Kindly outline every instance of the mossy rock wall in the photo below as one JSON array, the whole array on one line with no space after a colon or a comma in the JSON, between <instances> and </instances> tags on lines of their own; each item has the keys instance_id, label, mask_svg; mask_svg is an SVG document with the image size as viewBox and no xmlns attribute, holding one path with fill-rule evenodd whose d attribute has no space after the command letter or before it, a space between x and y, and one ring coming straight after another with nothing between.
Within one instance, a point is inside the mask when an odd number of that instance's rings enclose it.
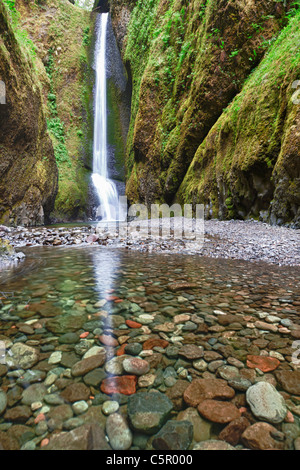
<instances>
[{"instance_id":1,"label":"mossy rock wall","mask_svg":"<svg viewBox=\"0 0 300 470\"><path fill-rule=\"evenodd\" d=\"M239 218L256 217L276 223L298 223L299 213L299 163L296 127L298 108L291 103L292 82L297 79L298 54L295 49L298 39L296 31L299 20L296 3L290 1L248 0L139 0L135 2L123 0L110 0L111 12L116 35L126 68L132 75L131 121L128 136L126 157L127 195L130 202L158 202L205 203L207 216L226 218Z\"/></svg>"},{"instance_id":2,"label":"mossy rock wall","mask_svg":"<svg viewBox=\"0 0 300 470\"><path fill-rule=\"evenodd\" d=\"M36 225L44 223L48 219L53 208L57 189L57 180L58 174L51 139L48 135L41 83L38 78L39 63L34 58L30 48L31 44L26 36L22 38L11 13L7 8L5 4L0 2L0 79L5 85L5 103L0 104L0 222L9 225ZM27 42L24 48L24 41Z\"/></svg>"}]
</instances>

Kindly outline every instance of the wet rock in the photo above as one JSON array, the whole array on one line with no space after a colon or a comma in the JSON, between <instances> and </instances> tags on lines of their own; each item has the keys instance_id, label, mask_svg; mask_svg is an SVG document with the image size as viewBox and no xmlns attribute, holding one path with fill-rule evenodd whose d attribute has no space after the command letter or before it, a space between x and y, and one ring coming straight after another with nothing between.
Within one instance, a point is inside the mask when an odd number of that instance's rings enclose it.
<instances>
[{"instance_id":1,"label":"wet rock","mask_svg":"<svg viewBox=\"0 0 300 470\"><path fill-rule=\"evenodd\" d=\"M203 347L190 344L187 344L180 348L179 353L179 355L185 357L186 359L193 360L199 359L203 357L204 353Z\"/></svg>"},{"instance_id":2,"label":"wet rock","mask_svg":"<svg viewBox=\"0 0 300 470\"><path fill-rule=\"evenodd\" d=\"M240 413L238 409L234 404L230 402L207 399L203 401L199 404L197 408L200 414L206 419L213 422L218 423L224 424L234 420L240 417Z\"/></svg>"},{"instance_id":3,"label":"wet rock","mask_svg":"<svg viewBox=\"0 0 300 470\"><path fill-rule=\"evenodd\" d=\"M106 356L104 351L102 354L96 354L85 358L80 361L76 362L72 367L71 372L74 377L77 377L85 375L92 370L102 366L104 364Z\"/></svg>"},{"instance_id":4,"label":"wet rock","mask_svg":"<svg viewBox=\"0 0 300 470\"><path fill-rule=\"evenodd\" d=\"M4 412L7 406L7 396L5 392L1 390L0 391L0 414L1 416Z\"/></svg>"},{"instance_id":5,"label":"wet rock","mask_svg":"<svg viewBox=\"0 0 300 470\"><path fill-rule=\"evenodd\" d=\"M226 381L222 379L213 379L194 379L184 392L184 401L189 405L193 407L197 407L202 401L209 399L230 399L234 397L235 393L234 389L228 386Z\"/></svg>"},{"instance_id":6,"label":"wet rock","mask_svg":"<svg viewBox=\"0 0 300 470\"><path fill-rule=\"evenodd\" d=\"M278 434L277 429L269 423L261 422L257 422L246 428L241 437L243 444L247 447L254 450L284 450L284 444L282 441L282 434ZM276 440L274 437L278 436L280 440Z\"/></svg>"},{"instance_id":7,"label":"wet rock","mask_svg":"<svg viewBox=\"0 0 300 470\"><path fill-rule=\"evenodd\" d=\"M168 346L169 342L163 339L157 338L153 338L146 340L143 344L143 350L151 350L155 347L158 347L165 348Z\"/></svg>"},{"instance_id":8,"label":"wet rock","mask_svg":"<svg viewBox=\"0 0 300 470\"><path fill-rule=\"evenodd\" d=\"M42 401L47 392L47 391L46 387L42 384L32 384L22 392L22 403L25 405L30 405L35 402Z\"/></svg>"},{"instance_id":9,"label":"wet rock","mask_svg":"<svg viewBox=\"0 0 300 470\"><path fill-rule=\"evenodd\" d=\"M132 433L125 419L122 415L117 413L113 413L108 416L106 423L106 432L109 439L110 446L115 450L126 450L130 448L132 443Z\"/></svg>"},{"instance_id":10,"label":"wet rock","mask_svg":"<svg viewBox=\"0 0 300 470\"><path fill-rule=\"evenodd\" d=\"M255 384L248 388L246 395L246 399L250 407L253 414L262 421L266 421L274 424L282 422L285 418L287 413L287 409L284 398L282 396L276 389L274 386L267 382L262 381Z\"/></svg>"},{"instance_id":11,"label":"wet rock","mask_svg":"<svg viewBox=\"0 0 300 470\"><path fill-rule=\"evenodd\" d=\"M147 434L155 434L167 420L173 407L171 400L165 395L159 392L153 392L138 393L129 397L127 410L129 422L132 428L137 431Z\"/></svg>"},{"instance_id":12,"label":"wet rock","mask_svg":"<svg viewBox=\"0 0 300 470\"><path fill-rule=\"evenodd\" d=\"M212 439L212 440L205 441L198 443L193 447L193 451L196 450L209 450L207 451L218 450L222 451L229 450L237 450L227 442Z\"/></svg>"},{"instance_id":13,"label":"wet rock","mask_svg":"<svg viewBox=\"0 0 300 470\"><path fill-rule=\"evenodd\" d=\"M6 357L6 364L8 367L15 368L29 369L37 363L39 359L39 355L38 351L34 348L22 343L18 342L14 343L10 349L10 353Z\"/></svg>"},{"instance_id":14,"label":"wet rock","mask_svg":"<svg viewBox=\"0 0 300 470\"><path fill-rule=\"evenodd\" d=\"M251 424L247 418L243 417L239 417L231 421L221 432L218 437L220 440L225 441L233 446L235 446L240 443L241 437L243 433L246 429Z\"/></svg>"},{"instance_id":15,"label":"wet rock","mask_svg":"<svg viewBox=\"0 0 300 470\"><path fill-rule=\"evenodd\" d=\"M128 376L109 377L103 380L100 387L101 391L106 394L111 395L115 393L120 393L126 395L133 395L136 391L137 377L128 375Z\"/></svg>"},{"instance_id":16,"label":"wet rock","mask_svg":"<svg viewBox=\"0 0 300 470\"><path fill-rule=\"evenodd\" d=\"M107 416L118 411L119 407L119 403L117 401L111 400L107 400L109 401L105 401L102 406L102 410L103 414Z\"/></svg>"},{"instance_id":17,"label":"wet rock","mask_svg":"<svg viewBox=\"0 0 300 470\"><path fill-rule=\"evenodd\" d=\"M23 405L18 405L13 408L9 409L7 409L4 415L4 419L7 421L22 423L26 422L30 417L31 415L31 410L29 406Z\"/></svg>"},{"instance_id":18,"label":"wet rock","mask_svg":"<svg viewBox=\"0 0 300 470\"><path fill-rule=\"evenodd\" d=\"M275 372L275 376L277 380L280 387L284 390L291 394L300 395L300 371L298 370L290 371L292 370L279 370Z\"/></svg>"},{"instance_id":19,"label":"wet rock","mask_svg":"<svg viewBox=\"0 0 300 470\"><path fill-rule=\"evenodd\" d=\"M71 431L67 432L63 432L56 434L51 437L48 445L42 447L42 450L76 450L74 451L83 450L111 450L111 448L107 442L105 436L103 429L99 425L95 423L96 424L85 424Z\"/></svg>"},{"instance_id":20,"label":"wet rock","mask_svg":"<svg viewBox=\"0 0 300 470\"><path fill-rule=\"evenodd\" d=\"M209 439L211 435L211 431L212 423L209 422L203 419L195 408L189 407L183 411L179 412L176 419L182 421L188 421L192 423L193 427L193 438L195 442L205 441Z\"/></svg>"},{"instance_id":21,"label":"wet rock","mask_svg":"<svg viewBox=\"0 0 300 470\"><path fill-rule=\"evenodd\" d=\"M123 367L124 369L127 373L140 376L146 374L149 370L150 367L148 362L145 360L135 357L128 357L130 358L125 358L123 362Z\"/></svg>"},{"instance_id":22,"label":"wet rock","mask_svg":"<svg viewBox=\"0 0 300 470\"><path fill-rule=\"evenodd\" d=\"M139 355L143 348L141 344L139 343L129 343L131 344L127 344L124 348L124 352L129 355L135 356Z\"/></svg>"},{"instance_id":23,"label":"wet rock","mask_svg":"<svg viewBox=\"0 0 300 470\"><path fill-rule=\"evenodd\" d=\"M193 436L193 426L191 422L187 421L177 421L169 420L154 437L152 444L155 449L162 450L187 450L190 446L192 442Z\"/></svg>"},{"instance_id":24,"label":"wet rock","mask_svg":"<svg viewBox=\"0 0 300 470\"><path fill-rule=\"evenodd\" d=\"M110 346L115 347L119 345L118 340L112 336L104 334L99 336L99 339L101 343L107 346Z\"/></svg>"},{"instance_id":25,"label":"wet rock","mask_svg":"<svg viewBox=\"0 0 300 470\"><path fill-rule=\"evenodd\" d=\"M85 401L89 398L90 394L90 390L84 383L80 382L76 383L73 383L67 386L60 394L61 397L67 402L71 402L71 403L82 400L86 400Z\"/></svg>"},{"instance_id":26,"label":"wet rock","mask_svg":"<svg viewBox=\"0 0 300 470\"><path fill-rule=\"evenodd\" d=\"M170 388L166 391L166 396L172 401L174 409L177 410L181 410L183 407L184 400L183 399L184 393L188 386L190 385L188 381L184 380L177 380L175 384Z\"/></svg>"},{"instance_id":27,"label":"wet rock","mask_svg":"<svg viewBox=\"0 0 300 470\"><path fill-rule=\"evenodd\" d=\"M257 368L261 370L263 372L269 372L274 370L279 366L280 362L278 359L272 357L266 356L248 355L247 358L247 367L252 368Z\"/></svg>"}]
</instances>

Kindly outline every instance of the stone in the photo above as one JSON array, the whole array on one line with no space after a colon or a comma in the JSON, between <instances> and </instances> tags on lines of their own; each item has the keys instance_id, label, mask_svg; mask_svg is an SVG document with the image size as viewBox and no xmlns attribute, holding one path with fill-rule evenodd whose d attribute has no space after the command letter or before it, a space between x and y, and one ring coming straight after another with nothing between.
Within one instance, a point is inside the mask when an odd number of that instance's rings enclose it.
<instances>
[{"instance_id":1,"label":"stone","mask_svg":"<svg viewBox=\"0 0 300 470\"><path fill-rule=\"evenodd\" d=\"M204 353L203 347L191 344L187 344L187 345L182 346L179 351L179 355L185 357L186 359L193 360L199 359L203 357Z\"/></svg>"},{"instance_id":2,"label":"stone","mask_svg":"<svg viewBox=\"0 0 300 470\"><path fill-rule=\"evenodd\" d=\"M106 432L109 439L110 446L115 450L126 450L130 448L132 443L132 433L128 425L126 419L122 415L117 413L113 413L108 416L106 423Z\"/></svg>"},{"instance_id":3,"label":"stone","mask_svg":"<svg viewBox=\"0 0 300 470\"><path fill-rule=\"evenodd\" d=\"M143 343L143 350L151 350L155 347L157 347L166 348L169 344L169 342L163 339L157 338L150 338Z\"/></svg>"},{"instance_id":4,"label":"stone","mask_svg":"<svg viewBox=\"0 0 300 470\"><path fill-rule=\"evenodd\" d=\"M198 412L196 408L190 407L180 412L179 412L176 419L182 421L188 421L192 423L193 427L193 438L195 442L198 442L208 440L211 436L211 430L212 424L201 417Z\"/></svg>"},{"instance_id":5,"label":"stone","mask_svg":"<svg viewBox=\"0 0 300 470\"><path fill-rule=\"evenodd\" d=\"M0 415L2 415L6 409L7 405L7 396L5 392L1 390L0 391Z\"/></svg>"},{"instance_id":6,"label":"stone","mask_svg":"<svg viewBox=\"0 0 300 470\"><path fill-rule=\"evenodd\" d=\"M135 394L136 390L137 378L138 377L130 375L124 376L109 377L103 380L101 384L100 389L103 393L110 395L116 393L120 393L126 395L130 395Z\"/></svg>"},{"instance_id":7,"label":"stone","mask_svg":"<svg viewBox=\"0 0 300 470\"><path fill-rule=\"evenodd\" d=\"M56 364L60 363L60 362L62 358L62 352L60 351L54 351L50 356L48 360L48 363L51 364Z\"/></svg>"},{"instance_id":8,"label":"stone","mask_svg":"<svg viewBox=\"0 0 300 470\"><path fill-rule=\"evenodd\" d=\"M130 344L126 344L124 348L124 352L129 355L136 356L140 354L140 353L143 349L142 345L139 343L128 343Z\"/></svg>"},{"instance_id":9,"label":"stone","mask_svg":"<svg viewBox=\"0 0 300 470\"><path fill-rule=\"evenodd\" d=\"M253 414L260 420L269 422L274 424L282 422L285 418L287 413L287 409L284 398L282 396L276 389L274 386L267 382L261 381L249 387L246 393L246 399L250 407Z\"/></svg>"},{"instance_id":10,"label":"stone","mask_svg":"<svg viewBox=\"0 0 300 470\"><path fill-rule=\"evenodd\" d=\"M204 418L216 423L225 424L235 419L240 417L240 412L234 404L230 402L213 400L212 399L208 399L201 402L197 407L198 411Z\"/></svg>"},{"instance_id":11,"label":"stone","mask_svg":"<svg viewBox=\"0 0 300 470\"><path fill-rule=\"evenodd\" d=\"M156 379L156 375L154 374L147 374L140 376L138 379L138 386L142 388L145 388L153 385Z\"/></svg>"},{"instance_id":12,"label":"stone","mask_svg":"<svg viewBox=\"0 0 300 470\"><path fill-rule=\"evenodd\" d=\"M166 391L166 396L172 401L174 409L177 410L182 410L184 401L183 399L184 393L187 388L190 384L188 381L184 380L177 380L177 382L170 388Z\"/></svg>"},{"instance_id":13,"label":"stone","mask_svg":"<svg viewBox=\"0 0 300 470\"><path fill-rule=\"evenodd\" d=\"M127 373L139 376L146 374L149 371L150 367L148 362L147 361L140 358L134 357L128 357L130 358L125 358L123 362L123 367L124 369Z\"/></svg>"},{"instance_id":14,"label":"stone","mask_svg":"<svg viewBox=\"0 0 300 470\"><path fill-rule=\"evenodd\" d=\"M275 372L276 381L277 380L280 387L287 392L296 395L300 395L300 370L293 370L295 371L287 370L279 370Z\"/></svg>"},{"instance_id":15,"label":"stone","mask_svg":"<svg viewBox=\"0 0 300 470\"><path fill-rule=\"evenodd\" d=\"M85 358L80 361L76 362L71 368L71 372L74 377L77 377L85 375L89 372L99 367L103 366L106 356L105 352L100 353L102 354L96 354Z\"/></svg>"},{"instance_id":16,"label":"stone","mask_svg":"<svg viewBox=\"0 0 300 470\"><path fill-rule=\"evenodd\" d=\"M121 356L116 356L112 358L106 362L104 368L107 373L111 375L123 375L124 373L123 363L125 359L128 356L123 355Z\"/></svg>"},{"instance_id":17,"label":"stone","mask_svg":"<svg viewBox=\"0 0 300 470\"><path fill-rule=\"evenodd\" d=\"M136 431L151 435L157 433L163 425L168 419L173 408L173 404L169 398L161 392L152 391L150 392L139 393L129 396L127 408L129 423L132 429Z\"/></svg>"},{"instance_id":18,"label":"stone","mask_svg":"<svg viewBox=\"0 0 300 470\"><path fill-rule=\"evenodd\" d=\"M58 342L61 344L73 344L78 342L80 338L79 337L77 333L73 332L68 332L64 334L60 336L59 335Z\"/></svg>"},{"instance_id":19,"label":"stone","mask_svg":"<svg viewBox=\"0 0 300 470\"><path fill-rule=\"evenodd\" d=\"M167 450L178 451L185 450L189 449L193 439L193 426L191 422L187 421L177 421L171 420L166 423L154 437L152 444L154 449L163 450Z\"/></svg>"},{"instance_id":20,"label":"stone","mask_svg":"<svg viewBox=\"0 0 300 470\"><path fill-rule=\"evenodd\" d=\"M99 339L101 343L107 346L110 346L115 347L119 345L118 340L112 336L110 335L106 335L104 334L99 336Z\"/></svg>"},{"instance_id":21,"label":"stone","mask_svg":"<svg viewBox=\"0 0 300 470\"><path fill-rule=\"evenodd\" d=\"M107 400L109 401L105 401L102 405L102 410L103 414L107 416L118 411L119 407L119 403L117 401L111 400Z\"/></svg>"},{"instance_id":22,"label":"stone","mask_svg":"<svg viewBox=\"0 0 300 470\"><path fill-rule=\"evenodd\" d=\"M201 402L207 399L230 399L234 397L235 393L234 389L228 386L226 381L222 379L217 379L213 378L211 379L194 379L184 392L184 401L189 405L193 407L197 407Z\"/></svg>"},{"instance_id":23,"label":"stone","mask_svg":"<svg viewBox=\"0 0 300 470\"><path fill-rule=\"evenodd\" d=\"M77 401L72 404L72 408L73 412L77 415L81 415L82 413L86 412L89 407L88 403L87 402L83 400L78 400L80 401Z\"/></svg>"},{"instance_id":24,"label":"stone","mask_svg":"<svg viewBox=\"0 0 300 470\"><path fill-rule=\"evenodd\" d=\"M141 328L142 324L132 320L128 319L125 322L125 324L129 327L134 329L137 328Z\"/></svg>"},{"instance_id":25,"label":"stone","mask_svg":"<svg viewBox=\"0 0 300 470\"><path fill-rule=\"evenodd\" d=\"M239 444L243 433L246 429L251 424L247 418L242 416L233 420L222 430L218 436L219 440L225 441L233 446L235 446Z\"/></svg>"},{"instance_id":26,"label":"stone","mask_svg":"<svg viewBox=\"0 0 300 470\"><path fill-rule=\"evenodd\" d=\"M10 421L18 423L23 423L27 421L30 418L31 414L31 410L29 406L25 405L19 405L12 408L6 410L5 415L4 413L4 418L6 421Z\"/></svg>"},{"instance_id":27,"label":"stone","mask_svg":"<svg viewBox=\"0 0 300 470\"><path fill-rule=\"evenodd\" d=\"M60 394L60 395L66 402L70 402L73 403L77 401L83 400L87 401L90 395L90 389L84 383L80 382L76 383L73 383L67 386Z\"/></svg>"},{"instance_id":28,"label":"stone","mask_svg":"<svg viewBox=\"0 0 300 470\"><path fill-rule=\"evenodd\" d=\"M22 396L22 404L26 405L30 405L35 402L42 401L47 393L47 390L44 384L32 384L23 391Z\"/></svg>"},{"instance_id":29,"label":"stone","mask_svg":"<svg viewBox=\"0 0 300 470\"><path fill-rule=\"evenodd\" d=\"M106 378L106 374L104 370L101 368L97 368L87 373L83 378L84 383L88 386L91 386L96 388L100 386L101 382Z\"/></svg>"},{"instance_id":30,"label":"stone","mask_svg":"<svg viewBox=\"0 0 300 470\"><path fill-rule=\"evenodd\" d=\"M280 362L278 359L271 357L267 356L247 355L247 367L252 368L256 368L262 371L263 372L269 372L274 370L279 366Z\"/></svg>"},{"instance_id":31,"label":"stone","mask_svg":"<svg viewBox=\"0 0 300 470\"><path fill-rule=\"evenodd\" d=\"M40 449L45 450L111 450L111 448L107 442L104 431L101 428L99 424L96 423L92 424L85 424L74 429L68 432L62 432L52 435L49 441L49 443Z\"/></svg>"},{"instance_id":32,"label":"stone","mask_svg":"<svg viewBox=\"0 0 300 470\"><path fill-rule=\"evenodd\" d=\"M268 423L262 422L257 422L246 428L241 437L241 440L244 445L250 449L255 450L284 450L284 444L282 441L281 432L279 436L281 440L277 440L273 437L278 435L278 431L275 427Z\"/></svg>"},{"instance_id":33,"label":"stone","mask_svg":"<svg viewBox=\"0 0 300 470\"><path fill-rule=\"evenodd\" d=\"M7 366L14 369L15 368L29 369L37 363L39 359L39 355L38 351L34 348L20 342L18 342L13 344L9 351L9 355L7 353L5 361Z\"/></svg>"},{"instance_id":34,"label":"stone","mask_svg":"<svg viewBox=\"0 0 300 470\"><path fill-rule=\"evenodd\" d=\"M210 451L214 450L218 450L222 451L227 450L236 450L235 448L226 442L212 439L212 440L205 441L198 443L194 446L192 450L206 450Z\"/></svg>"}]
</instances>

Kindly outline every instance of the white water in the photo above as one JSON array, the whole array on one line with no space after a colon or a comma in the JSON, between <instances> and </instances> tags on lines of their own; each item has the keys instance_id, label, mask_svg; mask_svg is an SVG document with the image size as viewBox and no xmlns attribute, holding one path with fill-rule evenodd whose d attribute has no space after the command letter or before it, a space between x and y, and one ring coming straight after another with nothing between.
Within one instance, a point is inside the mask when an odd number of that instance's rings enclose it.
<instances>
[{"instance_id":1,"label":"white water","mask_svg":"<svg viewBox=\"0 0 300 470\"><path fill-rule=\"evenodd\" d=\"M92 180L98 195L100 205L97 212L101 217L103 221L118 220L118 209L119 201L117 189L113 181L109 179L107 168L107 110L106 87L106 43L107 31L108 13L104 13L100 15L100 25L97 38L95 52L96 81L95 98L94 132L93 155L93 169Z\"/></svg>"}]
</instances>

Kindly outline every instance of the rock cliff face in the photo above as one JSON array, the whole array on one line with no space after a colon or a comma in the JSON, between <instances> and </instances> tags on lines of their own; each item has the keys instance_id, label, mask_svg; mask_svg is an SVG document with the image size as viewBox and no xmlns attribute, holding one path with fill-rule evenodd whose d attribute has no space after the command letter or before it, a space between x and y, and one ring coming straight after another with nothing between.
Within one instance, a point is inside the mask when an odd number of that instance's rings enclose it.
<instances>
[{"instance_id":1,"label":"rock cliff face","mask_svg":"<svg viewBox=\"0 0 300 470\"><path fill-rule=\"evenodd\" d=\"M132 76L131 122L128 136L126 157L127 193L130 202L159 202L204 203L207 217L234 218L252 217L274 223L289 223L294 226L300 226L300 210L299 107L297 97L297 66L300 60L298 50L300 17L297 2L260 0L203 0L199 1L173 0L110 0L110 6L115 32L126 68Z\"/></svg>"},{"instance_id":2,"label":"rock cliff face","mask_svg":"<svg viewBox=\"0 0 300 470\"><path fill-rule=\"evenodd\" d=\"M21 46L12 26L10 17L2 1L0 7L0 79L5 85L5 104L0 104L0 222L6 224L15 224L34 225L46 222L53 208L57 187L58 174L51 141L47 132L47 128L43 105L43 99L39 82L36 77L35 66L31 58Z\"/></svg>"}]
</instances>

